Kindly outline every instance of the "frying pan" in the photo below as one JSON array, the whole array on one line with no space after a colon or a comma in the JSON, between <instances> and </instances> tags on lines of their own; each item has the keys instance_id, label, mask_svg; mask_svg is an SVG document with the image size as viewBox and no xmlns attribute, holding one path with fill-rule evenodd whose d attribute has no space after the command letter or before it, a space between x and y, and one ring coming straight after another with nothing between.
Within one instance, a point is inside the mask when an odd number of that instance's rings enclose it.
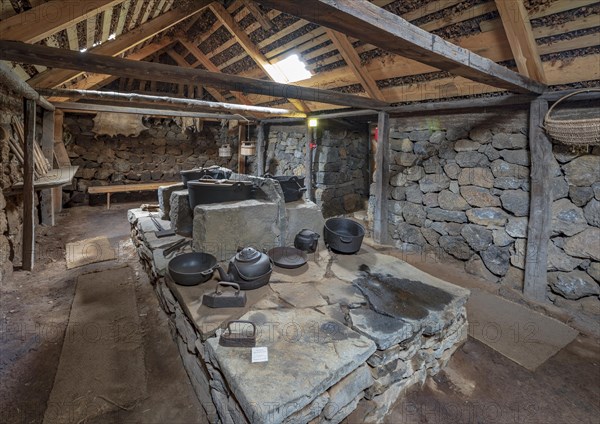
<instances>
[{"instance_id":1,"label":"frying pan","mask_svg":"<svg viewBox=\"0 0 600 424\"><path fill-rule=\"evenodd\" d=\"M277 247L272 249L267 252L268 256L272 259L274 264L279 267L284 268L290 269L299 268L307 262L307 254L299 249L292 247Z\"/></svg>"},{"instance_id":2,"label":"frying pan","mask_svg":"<svg viewBox=\"0 0 600 424\"><path fill-rule=\"evenodd\" d=\"M169 273L174 282L180 285L191 286L200 284L209 280L213 274L215 268L217 264L217 260L214 256L207 253L199 252L192 252L179 255L169 261L168 266Z\"/></svg>"}]
</instances>

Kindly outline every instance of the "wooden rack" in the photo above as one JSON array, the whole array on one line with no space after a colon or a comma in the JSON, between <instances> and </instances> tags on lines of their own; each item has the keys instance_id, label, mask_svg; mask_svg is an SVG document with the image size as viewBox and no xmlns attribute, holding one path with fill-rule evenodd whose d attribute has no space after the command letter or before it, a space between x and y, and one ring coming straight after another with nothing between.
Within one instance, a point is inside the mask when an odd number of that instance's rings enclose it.
<instances>
[{"instance_id":1,"label":"wooden rack","mask_svg":"<svg viewBox=\"0 0 600 424\"><path fill-rule=\"evenodd\" d=\"M24 165L24 149L25 137L23 124L15 118L13 116L12 125L18 135L19 141L12 137L7 138L10 148L20 162ZM52 168L50 164L44 155L38 143L34 141L34 175L36 179L44 177Z\"/></svg>"}]
</instances>

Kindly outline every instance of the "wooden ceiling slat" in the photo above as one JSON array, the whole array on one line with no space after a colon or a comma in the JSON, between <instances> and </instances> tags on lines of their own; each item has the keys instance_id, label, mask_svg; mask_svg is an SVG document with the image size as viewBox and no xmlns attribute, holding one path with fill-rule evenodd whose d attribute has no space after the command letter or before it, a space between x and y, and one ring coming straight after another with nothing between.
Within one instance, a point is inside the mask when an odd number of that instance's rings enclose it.
<instances>
[{"instance_id":1,"label":"wooden ceiling slat","mask_svg":"<svg viewBox=\"0 0 600 424\"><path fill-rule=\"evenodd\" d=\"M102 23L102 27L101 42L105 42L109 38L110 34L111 21L112 21L113 8L111 8L106 10L103 14Z\"/></svg>"},{"instance_id":2,"label":"wooden ceiling slat","mask_svg":"<svg viewBox=\"0 0 600 424\"><path fill-rule=\"evenodd\" d=\"M91 8L85 1L75 2L65 0L52 0L13 17L0 21L0 38L31 43L36 43L49 36L86 19L93 17L107 9L122 2L124 0L98 0L93 3L95 7Z\"/></svg>"},{"instance_id":3,"label":"wooden ceiling slat","mask_svg":"<svg viewBox=\"0 0 600 424\"><path fill-rule=\"evenodd\" d=\"M137 26L137 22L144 4L144 0L135 0L134 6L133 13L129 22L128 26L128 30L132 30L133 29Z\"/></svg>"},{"instance_id":4,"label":"wooden ceiling slat","mask_svg":"<svg viewBox=\"0 0 600 424\"><path fill-rule=\"evenodd\" d=\"M136 1L134 0L126 0L126 1L122 3L122 6L120 10L120 13L115 32L117 36L121 35L123 32L125 28L125 24L129 9L132 5L132 1Z\"/></svg>"}]
</instances>

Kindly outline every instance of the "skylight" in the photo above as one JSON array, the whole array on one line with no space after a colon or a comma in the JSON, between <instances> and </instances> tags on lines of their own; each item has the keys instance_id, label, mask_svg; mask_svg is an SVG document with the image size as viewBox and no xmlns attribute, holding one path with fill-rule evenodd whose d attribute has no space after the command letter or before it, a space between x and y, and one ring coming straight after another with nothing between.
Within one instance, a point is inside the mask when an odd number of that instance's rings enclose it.
<instances>
[{"instance_id":1,"label":"skylight","mask_svg":"<svg viewBox=\"0 0 600 424\"><path fill-rule=\"evenodd\" d=\"M273 72L272 75L275 81L282 83L291 83L311 78L313 73L306 69L306 64L301 61L297 54L293 54L271 66L279 72Z\"/></svg>"}]
</instances>

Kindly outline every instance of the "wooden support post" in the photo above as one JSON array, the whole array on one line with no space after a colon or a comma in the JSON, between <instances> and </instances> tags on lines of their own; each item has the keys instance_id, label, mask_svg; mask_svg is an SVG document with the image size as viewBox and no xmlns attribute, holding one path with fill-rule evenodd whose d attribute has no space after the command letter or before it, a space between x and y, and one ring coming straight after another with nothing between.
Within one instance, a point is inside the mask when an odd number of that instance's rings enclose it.
<instances>
[{"instance_id":1,"label":"wooden support post","mask_svg":"<svg viewBox=\"0 0 600 424\"><path fill-rule=\"evenodd\" d=\"M552 186L550 173L552 157L552 144L542 128L543 121L548 109L548 101L537 99L531 102L529 121L529 143L531 159L531 174L530 203L525 264L524 291L525 298L542 302L546 299L548 245L551 233Z\"/></svg>"},{"instance_id":2,"label":"wooden support post","mask_svg":"<svg viewBox=\"0 0 600 424\"><path fill-rule=\"evenodd\" d=\"M245 174L246 170L245 163L246 156L242 156L241 151L242 141L245 137L244 126L246 125L240 122L238 128L238 174Z\"/></svg>"},{"instance_id":3,"label":"wooden support post","mask_svg":"<svg viewBox=\"0 0 600 424\"><path fill-rule=\"evenodd\" d=\"M58 109L54 114L54 154L56 161L58 167L70 166L70 162L63 141L63 127L64 113ZM54 216L62 211L62 187L55 187L51 189L53 194L53 208Z\"/></svg>"},{"instance_id":4,"label":"wooden support post","mask_svg":"<svg viewBox=\"0 0 600 424\"><path fill-rule=\"evenodd\" d=\"M307 120L306 135L306 141L305 164L305 185L307 189L306 194L306 199L313 201L315 200L314 196L313 183L312 160L312 152L311 145L315 137L313 130L313 127L310 127L309 120Z\"/></svg>"},{"instance_id":5,"label":"wooden support post","mask_svg":"<svg viewBox=\"0 0 600 424\"><path fill-rule=\"evenodd\" d=\"M34 249L35 245L34 232L35 227L34 218L34 151L35 135L36 113L36 104L34 100L24 99L25 135L23 175L24 176L23 189L23 218L22 269L28 271L32 271L34 263Z\"/></svg>"},{"instance_id":6,"label":"wooden support post","mask_svg":"<svg viewBox=\"0 0 600 424\"><path fill-rule=\"evenodd\" d=\"M42 140L41 146L44 156L52 166L53 161L54 141L54 111L43 111L42 130ZM41 191L41 202L40 206L41 212L41 225L54 226L53 192L52 189L45 189Z\"/></svg>"},{"instance_id":7,"label":"wooden support post","mask_svg":"<svg viewBox=\"0 0 600 424\"><path fill-rule=\"evenodd\" d=\"M385 112L380 112L378 116L378 127L377 148L375 154L375 173L374 177L375 185L375 200L373 230L373 238L378 243L385 243L388 238L388 203L389 169L389 131L390 127L389 118L389 114Z\"/></svg>"},{"instance_id":8,"label":"wooden support post","mask_svg":"<svg viewBox=\"0 0 600 424\"><path fill-rule=\"evenodd\" d=\"M256 153L257 157L256 164L256 176L262 177L265 173L265 132L264 123L260 122L257 127L257 140Z\"/></svg>"}]
</instances>

